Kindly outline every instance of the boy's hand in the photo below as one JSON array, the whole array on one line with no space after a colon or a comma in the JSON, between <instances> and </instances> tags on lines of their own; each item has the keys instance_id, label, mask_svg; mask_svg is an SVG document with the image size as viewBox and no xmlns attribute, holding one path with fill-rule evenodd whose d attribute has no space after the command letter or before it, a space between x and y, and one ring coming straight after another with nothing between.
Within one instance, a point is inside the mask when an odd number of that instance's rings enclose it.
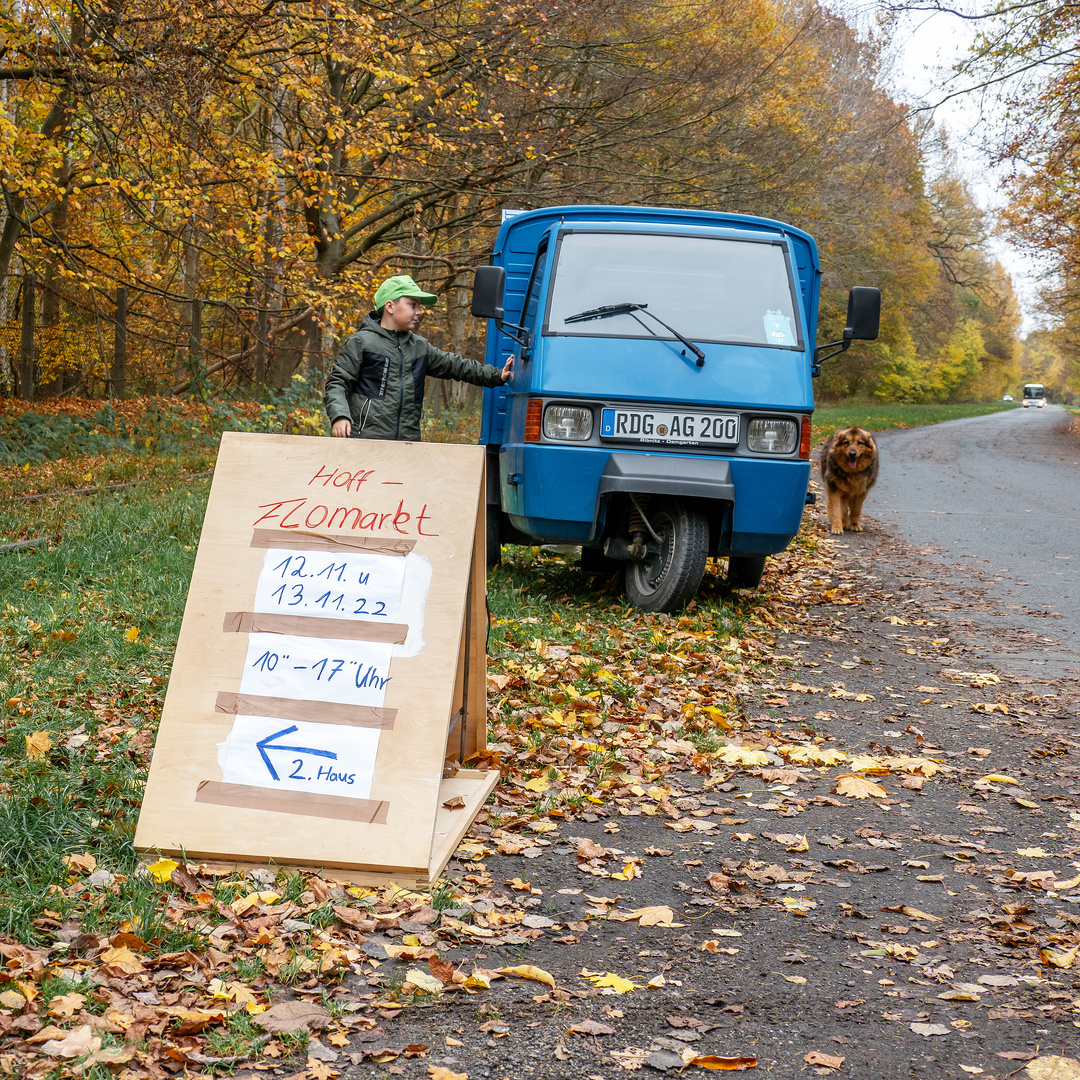
<instances>
[{"instance_id":1,"label":"boy's hand","mask_svg":"<svg viewBox=\"0 0 1080 1080\"><path fill-rule=\"evenodd\" d=\"M332 437L347 438L351 436L351 420L343 418L334 422L332 429Z\"/></svg>"},{"instance_id":2,"label":"boy's hand","mask_svg":"<svg viewBox=\"0 0 1080 1080\"><path fill-rule=\"evenodd\" d=\"M512 376L514 363L514 357L511 353L507 358L501 373L501 379L504 384L509 381Z\"/></svg>"}]
</instances>

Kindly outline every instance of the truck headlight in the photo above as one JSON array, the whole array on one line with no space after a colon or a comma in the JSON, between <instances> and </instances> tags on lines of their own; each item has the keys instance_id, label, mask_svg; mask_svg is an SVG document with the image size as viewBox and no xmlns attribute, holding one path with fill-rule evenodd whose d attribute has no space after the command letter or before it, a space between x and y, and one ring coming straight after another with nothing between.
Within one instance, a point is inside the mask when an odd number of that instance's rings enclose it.
<instances>
[{"instance_id":1,"label":"truck headlight","mask_svg":"<svg viewBox=\"0 0 1080 1080\"><path fill-rule=\"evenodd\" d=\"M550 440L567 441L586 441L591 438L593 427L593 417L591 409L579 406L559 405L551 405L545 410L543 428L544 436Z\"/></svg>"},{"instance_id":2,"label":"truck headlight","mask_svg":"<svg viewBox=\"0 0 1080 1080\"><path fill-rule=\"evenodd\" d=\"M747 446L749 450L762 453L783 454L791 453L797 447L799 431L797 424L792 420L775 418L750 420L747 431Z\"/></svg>"}]
</instances>

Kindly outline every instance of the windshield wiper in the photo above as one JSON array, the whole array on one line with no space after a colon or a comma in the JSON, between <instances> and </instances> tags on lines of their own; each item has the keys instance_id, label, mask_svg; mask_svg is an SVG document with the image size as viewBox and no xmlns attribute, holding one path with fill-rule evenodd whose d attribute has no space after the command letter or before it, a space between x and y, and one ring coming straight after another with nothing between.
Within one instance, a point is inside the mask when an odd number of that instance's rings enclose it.
<instances>
[{"instance_id":1,"label":"windshield wiper","mask_svg":"<svg viewBox=\"0 0 1080 1080\"><path fill-rule=\"evenodd\" d=\"M571 323L609 317L622 314L629 314L651 333L656 334L638 317L637 312L642 312L666 329L695 355L698 368L704 367L705 354L701 349L682 334L647 309L647 304L628 302L597 307L564 318L564 323Z\"/></svg>"}]
</instances>

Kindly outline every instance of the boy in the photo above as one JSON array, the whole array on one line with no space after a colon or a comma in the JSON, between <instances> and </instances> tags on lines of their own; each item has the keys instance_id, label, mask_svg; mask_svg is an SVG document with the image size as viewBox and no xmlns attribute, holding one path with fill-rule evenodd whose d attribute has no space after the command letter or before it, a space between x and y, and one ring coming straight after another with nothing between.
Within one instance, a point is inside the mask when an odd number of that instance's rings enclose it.
<instances>
[{"instance_id":1,"label":"boy","mask_svg":"<svg viewBox=\"0 0 1080 1080\"><path fill-rule=\"evenodd\" d=\"M339 353L325 382L324 404L334 437L418 441L421 437L420 423L426 376L460 380L483 386L496 386L506 382L512 374L513 356L509 357L502 369L440 350L415 333L425 306L435 304L438 296L422 291L410 275L389 277L379 287L374 297L375 309L365 316L360 330L349 337Z\"/></svg>"}]
</instances>

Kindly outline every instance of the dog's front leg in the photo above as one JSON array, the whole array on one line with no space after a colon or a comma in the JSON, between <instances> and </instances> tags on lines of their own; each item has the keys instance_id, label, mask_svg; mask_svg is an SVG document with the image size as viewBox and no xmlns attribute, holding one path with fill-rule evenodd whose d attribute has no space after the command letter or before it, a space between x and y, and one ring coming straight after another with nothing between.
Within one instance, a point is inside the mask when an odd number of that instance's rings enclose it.
<instances>
[{"instance_id":1,"label":"dog's front leg","mask_svg":"<svg viewBox=\"0 0 1080 1080\"><path fill-rule=\"evenodd\" d=\"M854 531L862 531L861 520L861 508L866 495L858 495L851 499L849 516L850 520L850 528Z\"/></svg>"},{"instance_id":2,"label":"dog's front leg","mask_svg":"<svg viewBox=\"0 0 1080 1080\"><path fill-rule=\"evenodd\" d=\"M844 501L840 493L830 486L827 490L827 511L830 524L830 530L832 534L842 535L844 528Z\"/></svg>"}]
</instances>

